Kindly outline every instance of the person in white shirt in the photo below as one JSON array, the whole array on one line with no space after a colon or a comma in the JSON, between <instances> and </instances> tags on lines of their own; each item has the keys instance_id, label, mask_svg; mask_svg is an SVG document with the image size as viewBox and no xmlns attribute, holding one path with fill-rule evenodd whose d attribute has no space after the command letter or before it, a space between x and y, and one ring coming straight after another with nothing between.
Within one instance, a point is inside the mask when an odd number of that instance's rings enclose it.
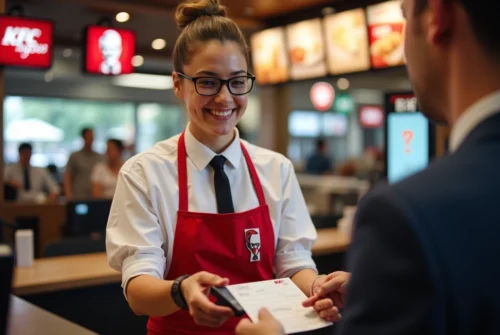
<instances>
[{"instance_id":1,"label":"person in white shirt","mask_svg":"<svg viewBox=\"0 0 500 335\"><path fill-rule=\"evenodd\" d=\"M111 199L114 195L118 177L118 174L124 162L122 156L124 149L124 145L122 141L117 139L109 139L107 142L106 161L100 162L94 167L91 178L92 186L92 194L94 198L104 198Z\"/></svg>"},{"instance_id":2,"label":"person in white shirt","mask_svg":"<svg viewBox=\"0 0 500 335\"><path fill-rule=\"evenodd\" d=\"M235 126L244 114L255 77L248 72L248 48L244 37L237 25L226 16L226 11L217 0L186 1L177 8L176 19L183 30L174 48L174 89L176 96L184 102L191 121L183 133L158 143L152 148L129 159L121 169L107 227L107 252L110 265L122 273L124 294L135 314L149 315L148 334L233 334L240 317L234 317L231 308L215 305L206 294L209 287L272 279L276 277L289 277L308 296L318 275L311 253L311 248L317 236L290 161L282 155L252 145L240 139ZM327 297L317 304L317 311L327 320L335 320L338 311Z\"/></svg>"},{"instance_id":3,"label":"person in white shirt","mask_svg":"<svg viewBox=\"0 0 500 335\"><path fill-rule=\"evenodd\" d=\"M47 169L31 166L30 162L32 154L32 146L28 143L22 143L19 147L19 162L5 167L4 174L4 182L9 185L17 191L17 201L22 202L54 202L60 193L60 188Z\"/></svg>"}]
</instances>

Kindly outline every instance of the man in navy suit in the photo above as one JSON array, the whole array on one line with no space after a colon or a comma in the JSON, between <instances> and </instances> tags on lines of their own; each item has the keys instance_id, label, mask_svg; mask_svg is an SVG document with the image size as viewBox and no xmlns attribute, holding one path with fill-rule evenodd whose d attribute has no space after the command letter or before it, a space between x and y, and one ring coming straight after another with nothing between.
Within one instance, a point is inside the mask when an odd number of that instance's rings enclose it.
<instances>
[{"instance_id":1,"label":"man in navy suit","mask_svg":"<svg viewBox=\"0 0 500 335\"><path fill-rule=\"evenodd\" d=\"M337 333L343 335L449 334L464 335L475 334L479 335L500 334L500 0L403 0L402 8L407 21L405 36L405 51L409 75L421 107L430 119L448 123L452 128L449 154L433 163L425 170L394 185L378 188L365 197L359 206L353 240L348 258L351 277L344 273L331 274L316 287L318 296L342 297L347 289L345 309ZM270 315L263 311L261 323L242 322L237 330L238 335L261 334L280 334L281 329ZM318 297L314 296L304 304L313 305Z\"/></svg>"}]
</instances>

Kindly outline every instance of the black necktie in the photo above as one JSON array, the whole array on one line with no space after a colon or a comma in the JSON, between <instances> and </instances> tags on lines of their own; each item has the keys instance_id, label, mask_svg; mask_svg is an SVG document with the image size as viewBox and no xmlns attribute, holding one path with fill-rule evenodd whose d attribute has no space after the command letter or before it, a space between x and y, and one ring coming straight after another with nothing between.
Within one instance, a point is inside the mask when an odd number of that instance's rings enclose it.
<instances>
[{"instance_id":1,"label":"black necktie","mask_svg":"<svg viewBox=\"0 0 500 335\"><path fill-rule=\"evenodd\" d=\"M29 172L29 168L24 168L24 190L29 191L31 189L30 176Z\"/></svg>"},{"instance_id":2,"label":"black necktie","mask_svg":"<svg viewBox=\"0 0 500 335\"><path fill-rule=\"evenodd\" d=\"M217 205L219 213L233 213L234 211L229 180L224 170L224 165L227 159L223 156L215 156L210 163L214 170L215 171L214 180L215 189Z\"/></svg>"}]
</instances>

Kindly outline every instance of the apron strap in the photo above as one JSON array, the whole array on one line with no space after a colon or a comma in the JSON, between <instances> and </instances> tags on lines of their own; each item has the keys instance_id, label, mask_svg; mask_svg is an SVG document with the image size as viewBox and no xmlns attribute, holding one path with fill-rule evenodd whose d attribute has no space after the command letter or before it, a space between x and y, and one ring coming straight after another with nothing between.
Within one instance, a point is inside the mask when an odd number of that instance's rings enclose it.
<instances>
[{"instance_id":1,"label":"apron strap","mask_svg":"<svg viewBox=\"0 0 500 335\"><path fill-rule=\"evenodd\" d=\"M246 148L243 144L244 143L240 142L240 145L246 161L252 180L259 202L260 206L264 206L267 204L266 203L262 186L256 170L254 165Z\"/></svg>"},{"instance_id":2,"label":"apron strap","mask_svg":"<svg viewBox=\"0 0 500 335\"><path fill-rule=\"evenodd\" d=\"M178 156L177 160L178 172L179 204L179 211L188 211L188 200L187 163L187 156L185 142L185 135L183 131L179 138L178 145ZM253 185L256 192L260 207L261 206L265 206L266 203L262 186L255 167L245 146L240 141L240 144L247 166L249 170Z\"/></svg>"},{"instance_id":3,"label":"apron strap","mask_svg":"<svg viewBox=\"0 0 500 335\"><path fill-rule=\"evenodd\" d=\"M179 211L188 211L188 197L187 166L186 161L187 163L187 158L184 133L183 131L179 138L178 147L178 155L177 159L178 171L178 177L179 199Z\"/></svg>"}]
</instances>

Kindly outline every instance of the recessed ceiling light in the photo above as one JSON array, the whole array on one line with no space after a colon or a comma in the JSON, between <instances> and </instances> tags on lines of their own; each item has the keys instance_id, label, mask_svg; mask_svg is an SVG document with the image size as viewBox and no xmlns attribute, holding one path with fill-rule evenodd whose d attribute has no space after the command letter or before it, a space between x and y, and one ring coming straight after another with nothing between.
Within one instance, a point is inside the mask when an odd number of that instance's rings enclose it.
<instances>
[{"instance_id":1,"label":"recessed ceiling light","mask_svg":"<svg viewBox=\"0 0 500 335\"><path fill-rule=\"evenodd\" d=\"M46 72L44 76L44 81L48 83L53 81L54 77L53 73L51 72Z\"/></svg>"},{"instance_id":2,"label":"recessed ceiling light","mask_svg":"<svg viewBox=\"0 0 500 335\"><path fill-rule=\"evenodd\" d=\"M321 12L325 16L335 13L335 9L332 7L326 7L324 8L323 8Z\"/></svg>"},{"instance_id":3,"label":"recessed ceiling light","mask_svg":"<svg viewBox=\"0 0 500 335\"><path fill-rule=\"evenodd\" d=\"M340 90L347 90L350 86L350 81L345 78L341 78L337 81L337 85Z\"/></svg>"},{"instance_id":4,"label":"recessed ceiling light","mask_svg":"<svg viewBox=\"0 0 500 335\"><path fill-rule=\"evenodd\" d=\"M121 12L117 14L116 17L115 16L117 22L127 22L130 18L130 17L129 13L125 12Z\"/></svg>"},{"instance_id":5,"label":"recessed ceiling light","mask_svg":"<svg viewBox=\"0 0 500 335\"><path fill-rule=\"evenodd\" d=\"M139 67L143 65L144 63L144 58L140 55L136 55L132 57L132 65L135 67Z\"/></svg>"},{"instance_id":6,"label":"recessed ceiling light","mask_svg":"<svg viewBox=\"0 0 500 335\"><path fill-rule=\"evenodd\" d=\"M152 43L152 48L156 50L161 50L165 48L166 46L166 41L164 39L158 38L159 39L155 39Z\"/></svg>"},{"instance_id":7,"label":"recessed ceiling light","mask_svg":"<svg viewBox=\"0 0 500 335\"><path fill-rule=\"evenodd\" d=\"M68 48L63 51L63 55L66 59L67 58L71 57L72 53L72 50L69 48Z\"/></svg>"}]
</instances>

